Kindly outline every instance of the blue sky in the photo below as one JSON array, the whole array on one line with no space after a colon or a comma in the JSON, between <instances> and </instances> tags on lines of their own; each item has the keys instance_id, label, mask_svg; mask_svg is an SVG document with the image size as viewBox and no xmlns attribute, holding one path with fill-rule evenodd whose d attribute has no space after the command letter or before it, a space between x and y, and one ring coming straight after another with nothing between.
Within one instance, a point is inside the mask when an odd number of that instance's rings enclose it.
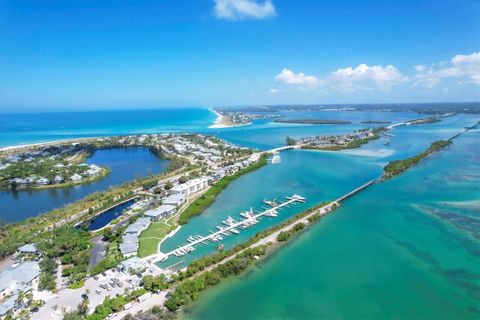
<instances>
[{"instance_id":1,"label":"blue sky","mask_svg":"<svg viewBox=\"0 0 480 320\"><path fill-rule=\"evenodd\" d=\"M476 101L480 100L480 2L475 0L412 1L406 0L340 0L332 1L310 0L169 0L91 1L87 0L53 1L32 0L14 1L2 0L0 6L0 111L15 111L178 106L256 105L263 104Z\"/></svg>"}]
</instances>

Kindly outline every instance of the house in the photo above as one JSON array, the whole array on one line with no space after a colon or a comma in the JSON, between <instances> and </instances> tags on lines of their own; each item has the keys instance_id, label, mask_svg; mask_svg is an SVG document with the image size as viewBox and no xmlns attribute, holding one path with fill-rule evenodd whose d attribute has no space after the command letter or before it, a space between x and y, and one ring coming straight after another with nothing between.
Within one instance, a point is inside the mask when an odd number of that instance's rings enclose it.
<instances>
[{"instance_id":1,"label":"house","mask_svg":"<svg viewBox=\"0 0 480 320\"><path fill-rule=\"evenodd\" d=\"M40 271L39 263L35 261L28 261L30 262L25 262L15 267L12 267L0 273L0 301L4 298L9 295L14 294L21 290L21 291L25 292L31 290L31 285L34 280L38 278Z\"/></svg>"},{"instance_id":2,"label":"house","mask_svg":"<svg viewBox=\"0 0 480 320\"><path fill-rule=\"evenodd\" d=\"M172 188L171 192L174 193L179 194L177 193L183 194L186 196L195 193L204 189L209 186L208 185L209 177L201 177L201 178L197 178L186 182L187 183L177 185L173 188Z\"/></svg>"},{"instance_id":3,"label":"house","mask_svg":"<svg viewBox=\"0 0 480 320\"><path fill-rule=\"evenodd\" d=\"M181 206L182 204L186 202L186 199L184 195L180 193L176 194L173 194L167 197L162 200L162 203L166 205L169 205L177 207Z\"/></svg>"},{"instance_id":4,"label":"house","mask_svg":"<svg viewBox=\"0 0 480 320\"><path fill-rule=\"evenodd\" d=\"M32 243L33 244L26 244L21 247L17 249L17 253L22 254L38 254L39 252L37 248L36 249L36 244Z\"/></svg>"},{"instance_id":5,"label":"house","mask_svg":"<svg viewBox=\"0 0 480 320\"><path fill-rule=\"evenodd\" d=\"M145 268L145 264L144 263L140 258L136 257L133 257L121 262L118 267L121 271L126 272L131 272L129 271L137 272L141 271L141 269Z\"/></svg>"},{"instance_id":6,"label":"house","mask_svg":"<svg viewBox=\"0 0 480 320\"><path fill-rule=\"evenodd\" d=\"M173 215L176 211L176 207L172 205L166 204L165 204L153 209L149 210L145 212L145 216L150 218L152 222L153 221L157 221L163 218Z\"/></svg>"},{"instance_id":7,"label":"house","mask_svg":"<svg viewBox=\"0 0 480 320\"><path fill-rule=\"evenodd\" d=\"M76 182L82 180L82 176L80 176L80 175L76 173L74 174L70 177L70 180Z\"/></svg>"},{"instance_id":8,"label":"house","mask_svg":"<svg viewBox=\"0 0 480 320\"><path fill-rule=\"evenodd\" d=\"M58 175L56 175L54 179L54 183L57 184L63 183L64 180L62 176Z\"/></svg>"},{"instance_id":9,"label":"house","mask_svg":"<svg viewBox=\"0 0 480 320\"><path fill-rule=\"evenodd\" d=\"M36 180L37 185L48 185L50 181L46 178L45 177L41 177Z\"/></svg>"}]
</instances>

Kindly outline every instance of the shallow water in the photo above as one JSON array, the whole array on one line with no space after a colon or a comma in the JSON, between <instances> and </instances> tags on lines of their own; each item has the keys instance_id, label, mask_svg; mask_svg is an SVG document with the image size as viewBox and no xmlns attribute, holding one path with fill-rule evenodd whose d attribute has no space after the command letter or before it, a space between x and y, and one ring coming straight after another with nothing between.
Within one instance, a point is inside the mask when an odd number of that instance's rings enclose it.
<instances>
[{"instance_id":1,"label":"shallow water","mask_svg":"<svg viewBox=\"0 0 480 320\"><path fill-rule=\"evenodd\" d=\"M375 185L347 201L338 209L246 274L207 291L198 302L188 308L182 318L189 319L306 319L361 318L375 319L394 318L457 319L461 318L476 319L480 316L480 244L471 223L480 219L478 207L461 205L478 201L480 197L480 180L469 178L480 171L480 132L476 130L461 137L443 152L435 154L410 171L382 184ZM454 205L445 206L444 201Z\"/></svg>"}]
</instances>

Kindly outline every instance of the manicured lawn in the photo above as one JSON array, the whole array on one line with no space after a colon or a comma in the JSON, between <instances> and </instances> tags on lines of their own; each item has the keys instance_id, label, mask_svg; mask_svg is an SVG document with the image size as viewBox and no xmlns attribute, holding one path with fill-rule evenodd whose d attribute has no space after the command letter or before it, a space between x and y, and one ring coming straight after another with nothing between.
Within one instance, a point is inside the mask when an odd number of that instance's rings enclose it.
<instances>
[{"instance_id":1,"label":"manicured lawn","mask_svg":"<svg viewBox=\"0 0 480 320\"><path fill-rule=\"evenodd\" d=\"M171 227L167 225L162 222L155 222L150 225L148 229L143 232L140 236L139 241L139 245L138 256L142 258L156 253L157 251L158 245L162 238L163 238L171 231Z\"/></svg>"}]
</instances>

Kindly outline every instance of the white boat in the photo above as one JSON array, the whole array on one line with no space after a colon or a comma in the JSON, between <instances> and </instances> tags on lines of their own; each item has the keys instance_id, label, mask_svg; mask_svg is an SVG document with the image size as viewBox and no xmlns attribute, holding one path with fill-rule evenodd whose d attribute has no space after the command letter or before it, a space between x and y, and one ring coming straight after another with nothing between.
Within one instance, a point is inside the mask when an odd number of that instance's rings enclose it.
<instances>
[{"instance_id":1,"label":"white boat","mask_svg":"<svg viewBox=\"0 0 480 320\"><path fill-rule=\"evenodd\" d=\"M281 162L281 158L279 154L275 154L272 158L271 163L273 164L277 164Z\"/></svg>"},{"instance_id":2,"label":"white boat","mask_svg":"<svg viewBox=\"0 0 480 320\"><path fill-rule=\"evenodd\" d=\"M235 234L239 234L239 231L237 229L233 228L231 229L229 229L229 231Z\"/></svg>"}]
</instances>

